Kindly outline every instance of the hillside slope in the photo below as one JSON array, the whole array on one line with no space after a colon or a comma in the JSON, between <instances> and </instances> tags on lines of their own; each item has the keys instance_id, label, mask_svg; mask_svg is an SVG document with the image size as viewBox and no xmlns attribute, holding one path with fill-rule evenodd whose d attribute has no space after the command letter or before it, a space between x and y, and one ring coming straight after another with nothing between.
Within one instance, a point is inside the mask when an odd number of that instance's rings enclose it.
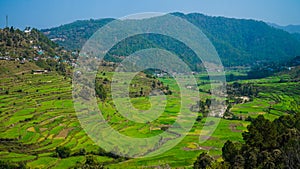
<instances>
[{"instance_id":1,"label":"hillside slope","mask_svg":"<svg viewBox=\"0 0 300 169\"><path fill-rule=\"evenodd\" d=\"M196 13L187 14L187 15L180 13L174 13L172 14L186 19L201 29L212 42L216 48L225 66L230 66L245 65L250 66L262 62L272 62L285 61L294 57L300 54L300 42L292 35L287 32L272 27L265 23L260 21L239 19L235 19L220 17L211 17ZM88 38L98 29L113 19L101 19L99 20L93 20L79 21L58 27L44 30L42 30L47 36L61 45L69 49L80 49ZM140 44L135 46L147 47L151 46L162 47L169 49L173 49L175 54L185 53L186 56L191 57L192 53L190 52L185 52L186 50L184 46L177 44L176 48L172 48L176 42L165 38L166 42L162 42L150 36L145 36L134 40L132 40ZM129 55L129 51L136 51L138 47L131 47L125 45L127 49L120 49L115 53ZM189 64L196 64L194 58L189 60L194 61Z\"/></svg>"},{"instance_id":2,"label":"hillside slope","mask_svg":"<svg viewBox=\"0 0 300 169\"><path fill-rule=\"evenodd\" d=\"M68 71L68 67L72 65L76 57L77 53L71 52L64 49L57 44L53 42L37 29L33 29L27 28L23 31L12 28L8 28L0 29L0 58L1 62L0 75L2 76L3 74L10 75L20 72L22 73L27 72L38 69L46 69L49 71L57 71L65 75Z\"/></svg>"},{"instance_id":3,"label":"hillside slope","mask_svg":"<svg viewBox=\"0 0 300 169\"><path fill-rule=\"evenodd\" d=\"M18 30L20 29L15 29L13 27L9 28L0 29L0 55L3 56L9 56L13 58L21 58L19 57L26 58L33 58L39 56L52 56L57 55L61 51L60 50L59 46L55 43L51 41L44 35L39 31L36 29L32 29L28 28L24 31Z\"/></svg>"},{"instance_id":4,"label":"hillside slope","mask_svg":"<svg viewBox=\"0 0 300 169\"><path fill-rule=\"evenodd\" d=\"M286 31L290 33L299 41L300 41L300 25L292 25L282 26L272 23L268 23L269 25L275 28L280 29Z\"/></svg>"},{"instance_id":5,"label":"hillside slope","mask_svg":"<svg viewBox=\"0 0 300 169\"><path fill-rule=\"evenodd\" d=\"M76 21L72 23L49 29L45 29L41 31L50 38L52 41L56 42L66 48L72 50L76 49L80 49L90 36L100 28L104 25L108 23L114 19L106 18L108 19L104 19L92 20L94 19L86 20L82 20Z\"/></svg>"},{"instance_id":6,"label":"hillside slope","mask_svg":"<svg viewBox=\"0 0 300 169\"><path fill-rule=\"evenodd\" d=\"M292 25L282 26L272 23L268 23L270 26L280 29L284 30L290 33L300 33L300 25Z\"/></svg>"},{"instance_id":7,"label":"hillside slope","mask_svg":"<svg viewBox=\"0 0 300 169\"><path fill-rule=\"evenodd\" d=\"M284 31L276 29L260 21L240 19L235 19L220 17L211 17L196 13L185 15L178 13L174 14L186 19L197 26L202 29L215 46L224 64L228 66L230 65L251 64L258 62L281 61L286 61L286 60L294 57L300 53L300 43L290 34Z\"/></svg>"}]
</instances>

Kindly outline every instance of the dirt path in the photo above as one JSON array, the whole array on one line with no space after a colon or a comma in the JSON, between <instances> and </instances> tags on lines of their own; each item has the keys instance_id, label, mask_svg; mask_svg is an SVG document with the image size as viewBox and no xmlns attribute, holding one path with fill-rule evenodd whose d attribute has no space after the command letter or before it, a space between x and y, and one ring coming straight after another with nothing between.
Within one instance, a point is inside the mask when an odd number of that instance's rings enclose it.
<instances>
[{"instance_id":1,"label":"dirt path","mask_svg":"<svg viewBox=\"0 0 300 169\"><path fill-rule=\"evenodd\" d=\"M208 151L209 150L214 148L215 147L207 146L199 146L196 148L192 148L184 147L183 150L188 151L202 150Z\"/></svg>"}]
</instances>

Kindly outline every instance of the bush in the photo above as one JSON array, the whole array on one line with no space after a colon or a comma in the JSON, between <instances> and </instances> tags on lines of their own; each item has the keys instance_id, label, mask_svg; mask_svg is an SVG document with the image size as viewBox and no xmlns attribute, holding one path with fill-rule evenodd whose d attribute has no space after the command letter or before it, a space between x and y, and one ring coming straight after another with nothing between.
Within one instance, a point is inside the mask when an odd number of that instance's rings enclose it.
<instances>
[{"instance_id":1,"label":"bush","mask_svg":"<svg viewBox=\"0 0 300 169\"><path fill-rule=\"evenodd\" d=\"M79 149L79 154L82 155L86 155L86 150L84 148L80 148L82 149Z\"/></svg>"},{"instance_id":2,"label":"bush","mask_svg":"<svg viewBox=\"0 0 300 169\"><path fill-rule=\"evenodd\" d=\"M254 120L250 117L252 116L248 116L245 120L245 121L249 121L252 122Z\"/></svg>"},{"instance_id":3,"label":"bush","mask_svg":"<svg viewBox=\"0 0 300 169\"><path fill-rule=\"evenodd\" d=\"M56 150L57 156L61 158L65 158L69 157L71 152L70 148L66 147L57 147Z\"/></svg>"},{"instance_id":4,"label":"bush","mask_svg":"<svg viewBox=\"0 0 300 169\"><path fill-rule=\"evenodd\" d=\"M196 119L197 122L200 122L202 120L202 116L198 116Z\"/></svg>"},{"instance_id":5,"label":"bush","mask_svg":"<svg viewBox=\"0 0 300 169\"><path fill-rule=\"evenodd\" d=\"M201 153L197 158L197 159L194 163L194 169L205 169L210 166L211 166L211 164L214 160L213 158L206 153Z\"/></svg>"},{"instance_id":6,"label":"bush","mask_svg":"<svg viewBox=\"0 0 300 169\"><path fill-rule=\"evenodd\" d=\"M96 89L95 87L96 94L101 100L105 100L107 96L106 90L105 90L103 85L96 82Z\"/></svg>"},{"instance_id":7,"label":"bush","mask_svg":"<svg viewBox=\"0 0 300 169\"><path fill-rule=\"evenodd\" d=\"M104 165L98 162L97 161L93 155L88 155L87 157L86 155L86 160L84 164L77 164L77 167L74 168L90 169L101 169L105 168L102 166Z\"/></svg>"},{"instance_id":8,"label":"bush","mask_svg":"<svg viewBox=\"0 0 300 169\"><path fill-rule=\"evenodd\" d=\"M26 169L26 164L22 162L17 163L8 161L0 161L0 168L3 169Z\"/></svg>"},{"instance_id":9,"label":"bush","mask_svg":"<svg viewBox=\"0 0 300 169\"><path fill-rule=\"evenodd\" d=\"M169 127L164 126L160 128L162 129L160 130L164 131L168 130Z\"/></svg>"}]
</instances>

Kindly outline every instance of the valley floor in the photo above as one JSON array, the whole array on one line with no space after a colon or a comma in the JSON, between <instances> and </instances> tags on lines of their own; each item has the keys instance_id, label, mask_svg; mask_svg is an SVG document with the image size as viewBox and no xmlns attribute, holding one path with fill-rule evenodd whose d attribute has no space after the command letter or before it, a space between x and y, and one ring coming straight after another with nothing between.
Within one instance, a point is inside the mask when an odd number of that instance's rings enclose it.
<instances>
[{"instance_id":1,"label":"valley floor","mask_svg":"<svg viewBox=\"0 0 300 169\"><path fill-rule=\"evenodd\" d=\"M216 159L222 160L221 156L223 144L228 140L243 142L242 132L247 130L247 126L251 123L245 120L248 116L255 117L262 114L267 118L272 120L292 110L300 111L300 84L296 82L287 82L279 83L280 77L274 77L256 80L241 80L240 83L254 83L258 88L263 89L256 98L249 102L241 104L234 104L230 111L241 119L237 120L221 119L217 128L211 136L207 136L207 141L203 143L199 144L199 136L200 132L205 133L202 129L207 118L203 118L200 122L196 122L191 130L181 142L169 151L155 157L145 158L128 159L97 155L98 146L90 139L81 127L76 115L73 105L72 94L72 82L70 78L63 77L54 72L39 75L31 74L30 68L22 66L15 71L7 74L7 70L3 70L0 79L0 159L5 161L20 162L25 161L28 167L33 168L70 168L74 167L80 163L84 163L86 156L77 152L84 149L87 154L94 154L97 161L110 168L138 168L164 166L177 167L191 167L199 154L202 152L208 152ZM159 79L174 90L173 95L168 96L169 101L166 110L159 119L150 124L135 124L127 121L120 115L116 115L115 110L110 101L102 102L99 101L99 108L104 112L104 116L114 128L129 136L142 137L149 137L163 132L161 128L174 122L178 108L178 100L176 100L176 86L173 81L167 78ZM69 147L71 150L71 157L65 158L58 158L55 154L55 149L59 146ZM133 99L134 104L141 106L139 108L147 107L147 98L143 97ZM208 118L212 121L217 121L217 118ZM207 93L201 93L205 98Z\"/></svg>"}]
</instances>

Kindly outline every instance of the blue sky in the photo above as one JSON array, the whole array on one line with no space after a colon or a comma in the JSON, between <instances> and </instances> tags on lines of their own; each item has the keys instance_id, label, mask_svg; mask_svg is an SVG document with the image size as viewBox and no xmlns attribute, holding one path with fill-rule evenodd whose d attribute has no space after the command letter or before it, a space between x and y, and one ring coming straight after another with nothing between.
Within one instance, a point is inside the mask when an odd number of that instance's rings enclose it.
<instances>
[{"instance_id":1,"label":"blue sky","mask_svg":"<svg viewBox=\"0 0 300 169\"><path fill-rule=\"evenodd\" d=\"M109 0L105 1L101 0L0 0L0 27L5 27L5 16L9 15L9 25L23 29L25 26L29 26L39 28L47 28L57 26L77 20L95 18L93 19L109 17L118 18L134 13L149 12L173 12L177 11L187 13L196 12L203 13L207 15L218 16L223 16L237 18L248 18L285 25L291 24L300 25L300 0L185 0Z\"/></svg>"}]
</instances>

